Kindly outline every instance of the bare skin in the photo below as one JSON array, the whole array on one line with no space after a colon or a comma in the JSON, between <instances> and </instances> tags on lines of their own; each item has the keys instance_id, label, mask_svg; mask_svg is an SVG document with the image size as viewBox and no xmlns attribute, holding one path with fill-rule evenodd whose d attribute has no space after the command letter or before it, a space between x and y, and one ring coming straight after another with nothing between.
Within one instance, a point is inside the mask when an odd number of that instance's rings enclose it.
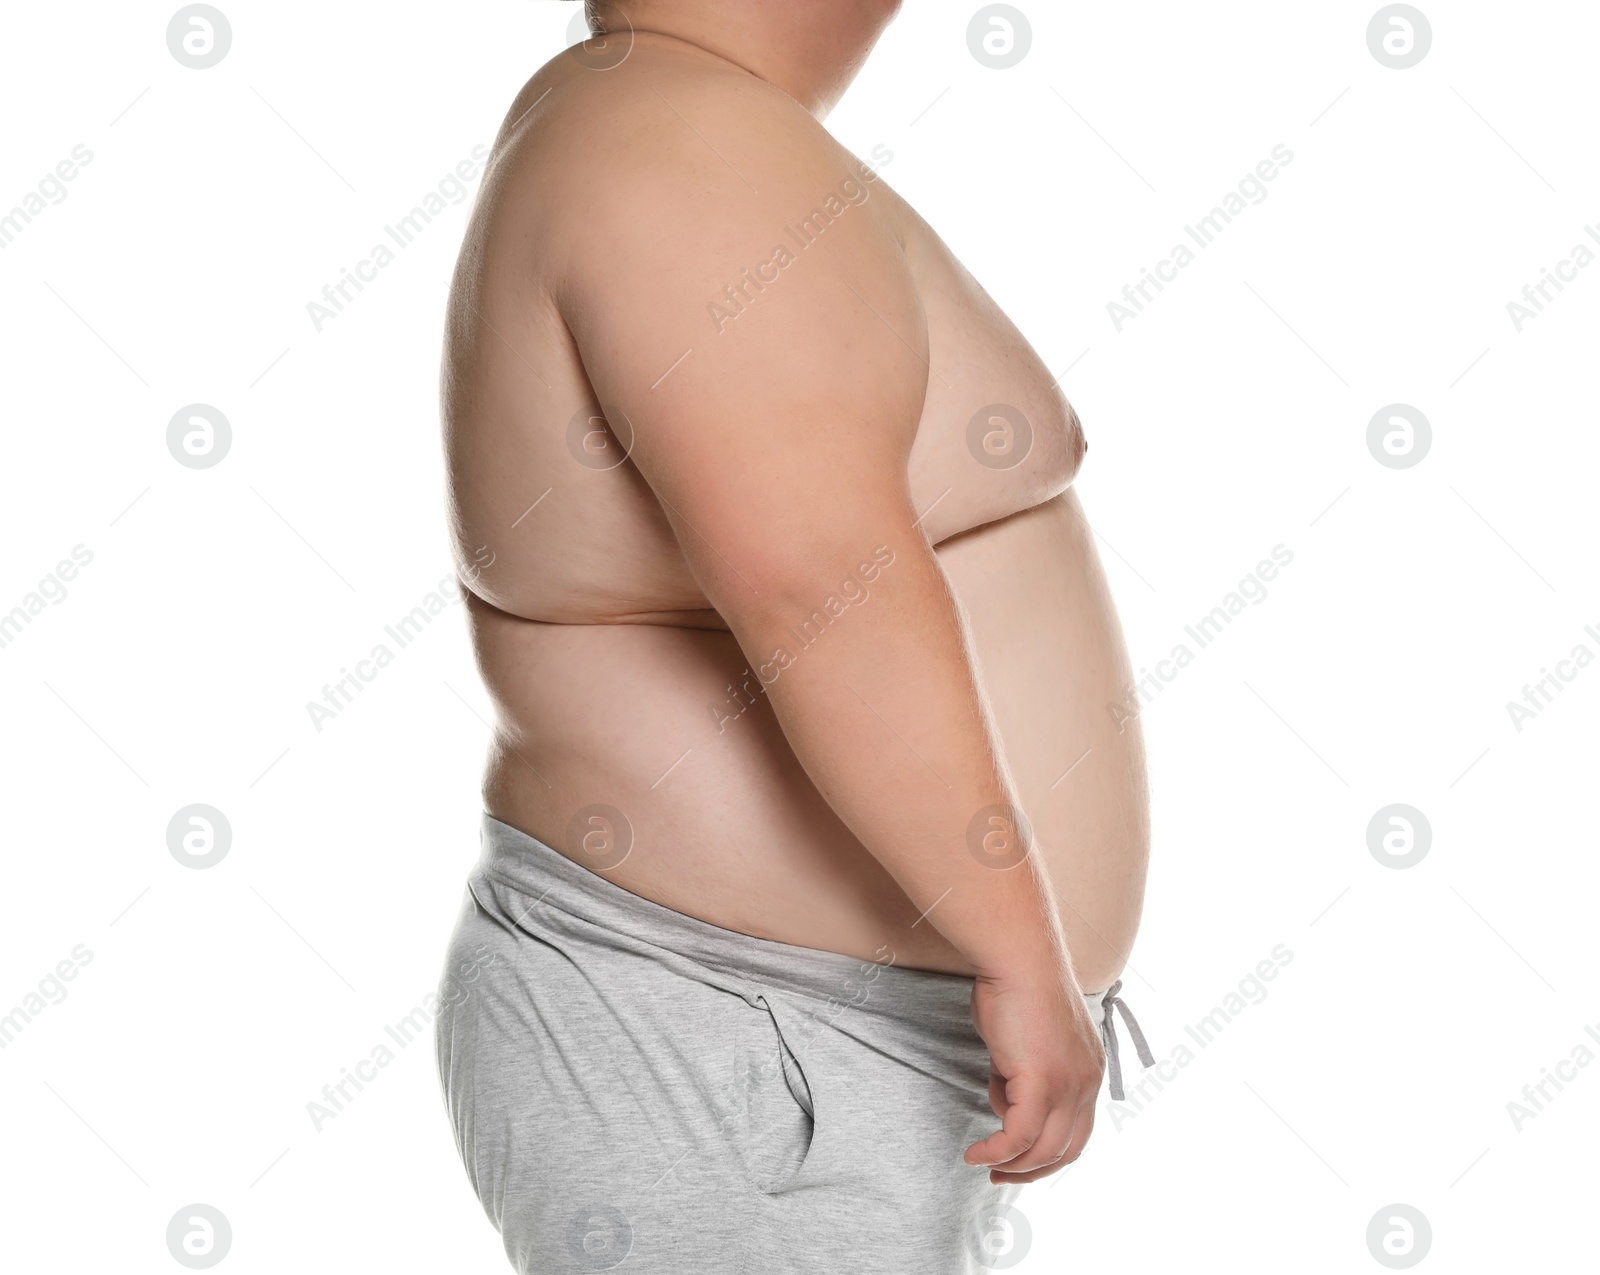
<instances>
[{"instance_id":1,"label":"bare skin","mask_svg":"<svg viewBox=\"0 0 1600 1275\"><path fill-rule=\"evenodd\" d=\"M1139 923L1148 843L1147 796L1139 727L1107 713L1132 676L1106 581L1072 484L1085 448L1077 419L1034 350L917 214L819 125L894 12L893 0L829 0L826 16L780 0L633 0L601 13L609 31L634 30L604 52L556 57L517 95L498 138L454 277L444 360L443 409L456 550L481 671L498 710L483 791L486 810L633 892L725 928L797 945L974 977L973 1019L992 1056L991 1100L1004 1128L966 1152L997 1181L1030 1181L1071 1163L1089 1135L1104 1057L1081 998L1118 978ZM995 403L1022 413L1032 443L990 410L969 446L969 421ZM984 819L988 807L1023 810L1033 832Z\"/></svg>"}]
</instances>

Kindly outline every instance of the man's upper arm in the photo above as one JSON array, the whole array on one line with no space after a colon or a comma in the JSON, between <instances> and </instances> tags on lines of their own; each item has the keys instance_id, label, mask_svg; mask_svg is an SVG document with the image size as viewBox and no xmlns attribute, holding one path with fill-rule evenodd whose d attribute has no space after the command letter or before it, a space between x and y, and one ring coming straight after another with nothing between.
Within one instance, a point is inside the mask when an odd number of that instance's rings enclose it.
<instances>
[{"instance_id":1,"label":"man's upper arm","mask_svg":"<svg viewBox=\"0 0 1600 1275\"><path fill-rule=\"evenodd\" d=\"M927 334L920 300L875 184L838 147L807 132L816 126L772 112L772 118L731 128L725 115L710 139L689 128L639 164L600 180L588 193L584 224L569 227L561 306L601 405L625 415L634 437L631 458L661 500L702 589L730 621L767 590L779 593L868 555L885 527L910 528L907 457L922 409L927 373Z\"/></svg>"}]
</instances>

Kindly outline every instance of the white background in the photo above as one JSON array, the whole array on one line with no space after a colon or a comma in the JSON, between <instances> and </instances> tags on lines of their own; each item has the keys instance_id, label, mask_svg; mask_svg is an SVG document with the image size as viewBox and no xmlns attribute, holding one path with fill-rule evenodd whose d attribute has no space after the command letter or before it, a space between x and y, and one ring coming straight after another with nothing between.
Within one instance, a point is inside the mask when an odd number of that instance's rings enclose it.
<instances>
[{"instance_id":1,"label":"white background","mask_svg":"<svg viewBox=\"0 0 1600 1275\"><path fill-rule=\"evenodd\" d=\"M1365 41L1376 3L1025 5L1034 43L1016 68L987 70L966 47L974 5L912 0L829 125L858 155L888 147L883 176L929 219L1058 371L1092 441L1079 489L1101 541L1136 668L1151 668L1277 544L1295 555L1267 593L1145 706L1156 828L1147 911L1124 990L1162 1059L1280 943L1294 959L1188 1066L1100 1125L1080 1164L1020 1197L1035 1234L1022 1270L1380 1270L1365 1241L1369 1218L1394 1202L1422 1210L1434 1232L1424 1270L1591 1269L1600 1065L1588 1066L1519 1130L1506 1107L1600 1025L1594 918L1595 665L1518 731L1505 706L1600 626L1594 558L1596 264L1517 332L1505 306L1600 224L1594 5L1424 3L1434 44L1412 69L1380 66ZM305 1109L433 990L475 846L486 710L455 605L319 733L304 708L448 574L435 381L445 290L469 204L453 205L319 333L305 307L494 130L524 78L561 47L574 6L541 2L359 5L223 1L234 43L215 68L192 71L167 52L165 5L11 6L0 61L0 210L15 204L80 143L94 159L0 254L6 461L0 480L0 612L20 603L76 544L94 559L0 654L6 859L0 910L0 1014L22 1001L80 943L93 958L1 1051L3 1265L22 1271L174 1271L163 1235L180 1207L204 1201L233 1225L226 1270L500 1271L505 1259L457 1160L426 1035L318 1132ZM1281 142L1293 163L1121 333L1106 306ZM181 467L166 450L167 421L189 403L214 404L232 424L232 450L212 469ZM1414 468L1388 469L1367 451L1367 421L1390 403L1412 404L1432 422L1432 449ZM234 832L226 859L197 872L168 853L168 819L196 801L223 810ZM1417 807L1433 828L1427 858L1397 871L1368 853L1367 821L1391 802Z\"/></svg>"}]
</instances>

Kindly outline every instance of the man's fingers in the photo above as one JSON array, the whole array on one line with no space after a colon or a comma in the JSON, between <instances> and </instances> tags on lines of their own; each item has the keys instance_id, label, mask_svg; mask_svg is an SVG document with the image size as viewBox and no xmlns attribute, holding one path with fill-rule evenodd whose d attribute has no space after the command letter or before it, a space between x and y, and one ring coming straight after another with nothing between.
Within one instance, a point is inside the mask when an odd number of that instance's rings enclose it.
<instances>
[{"instance_id":1,"label":"man's fingers","mask_svg":"<svg viewBox=\"0 0 1600 1275\"><path fill-rule=\"evenodd\" d=\"M991 1170L988 1177L992 1185L1022 1185L1042 1179L1070 1167L1071 1162L1063 1158L1025 1173L1014 1173Z\"/></svg>"},{"instance_id":2,"label":"man's fingers","mask_svg":"<svg viewBox=\"0 0 1600 1275\"><path fill-rule=\"evenodd\" d=\"M1070 1107L1057 1107L1050 1111L1039 1134L1027 1149L1012 1159L991 1164L991 1169L998 1172L1022 1174L1059 1162L1068 1151L1076 1130L1078 1110Z\"/></svg>"},{"instance_id":3,"label":"man's fingers","mask_svg":"<svg viewBox=\"0 0 1600 1275\"><path fill-rule=\"evenodd\" d=\"M1022 1172L996 1167L991 1168L990 1181L995 1184L1023 1184L1041 1179L1071 1166L1081 1155L1092 1129L1094 1114L1093 1100L1087 1100L1078 1110L1074 1119L1070 1140L1060 1156L1047 1164Z\"/></svg>"},{"instance_id":4,"label":"man's fingers","mask_svg":"<svg viewBox=\"0 0 1600 1275\"><path fill-rule=\"evenodd\" d=\"M965 1162L971 1165L994 1165L1008 1162L1027 1151L1037 1139L1044 1126L1049 1110L1041 1100L1035 1100L1028 1102L1014 1102L1006 1110L1002 1129L968 1148L964 1155Z\"/></svg>"},{"instance_id":5,"label":"man's fingers","mask_svg":"<svg viewBox=\"0 0 1600 1275\"><path fill-rule=\"evenodd\" d=\"M1089 1092L1077 1111L1072 1136L1064 1155L1065 1161L1069 1163L1076 1160L1083 1151L1092 1132L1095 1118L1095 1103L1098 1090Z\"/></svg>"}]
</instances>

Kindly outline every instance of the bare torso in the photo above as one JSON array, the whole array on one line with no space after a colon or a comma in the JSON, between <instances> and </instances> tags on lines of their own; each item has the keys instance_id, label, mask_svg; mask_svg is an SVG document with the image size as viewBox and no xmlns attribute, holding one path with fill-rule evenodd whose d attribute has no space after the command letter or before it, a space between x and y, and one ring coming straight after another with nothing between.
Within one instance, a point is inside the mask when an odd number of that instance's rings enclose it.
<instances>
[{"instance_id":1,"label":"bare torso","mask_svg":"<svg viewBox=\"0 0 1600 1275\"><path fill-rule=\"evenodd\" d=\"M656 495L592 415L596 400L558 306L543 225L582 203L583 187L565 160L585 144L574 111L589 121L632 87L678 102L707 70L696 58L643 42L612 81L560 57L533 78L508 113L456 273L446 345L444 403L456 549L481 670L500 718L483 783L486 810L636 893L730 930L870 958L887 945L903 966L967 973L971 968L834 813L790 751L751 662L696 584ZM860 166L818 126L809 144L836 153L839 178L855 176L867 196L838 215L881 219L905 251L927 317L929 383L911 454L910 488L923 528L966 614L978 673L1058 900L1080 985L1102 990L1121 973L1141 912L1148 838L1144 761L1137 720L1116 724L1107 709L1132 678L1107 584L1071 483L1083 450L1077 421L1041 359L920 217L880 180L859 180ZM734 256L727 277L688 301L680 351L718 340L718 318L706 307L757 258ZM717 147L736 163L763 146L728 117L717 121ZM775 225L769 238L805 255L827 252L826 228L794 237ZM1032 438L1009 434L998 403L1022 414ZM746 290L740 305L772 305L767 292ZM600 127L627 128L626 107ZM661 227L661 252L671 252L671 226ZM608 808L573 826L592 806Z\"/></svg>"}]
</instances>

